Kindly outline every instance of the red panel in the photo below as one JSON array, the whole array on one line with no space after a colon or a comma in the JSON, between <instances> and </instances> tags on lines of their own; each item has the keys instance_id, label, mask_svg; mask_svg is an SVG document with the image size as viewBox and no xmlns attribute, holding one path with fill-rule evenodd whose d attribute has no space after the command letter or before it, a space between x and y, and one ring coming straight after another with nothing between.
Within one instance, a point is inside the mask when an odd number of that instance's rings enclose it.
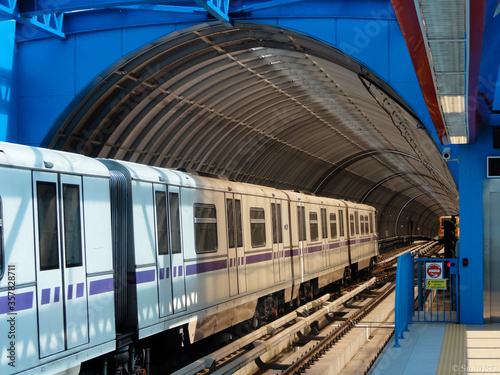
<instances>
[{"instance_id":1,"label":"red panel","mask_svg":"<svg viewBox=\"0 0 500 375\"><path fill-rule=\"evenodd\" d=\"M470 2L470 24L469 47L469 71L468 104L469 108L468 115L469 139L469 143L474 143L483 125L482 119L484 114L480 114L477 97L478 93L478 84L480 68L485 11L485 0L475 0Z\"/></svg>"},{"instance_id":2,"label":"red panel","mask_svg":"<svg viewBox=\"0 0 500 375\"><path fill-rule=\"evenodd\" d=\"M422 32L413 0L391 0L400 27L409 51L424 98L438 136L442 144L449 144L448 136L443 121L436 93L433 79Z\"/></svg>"}]
</instances>

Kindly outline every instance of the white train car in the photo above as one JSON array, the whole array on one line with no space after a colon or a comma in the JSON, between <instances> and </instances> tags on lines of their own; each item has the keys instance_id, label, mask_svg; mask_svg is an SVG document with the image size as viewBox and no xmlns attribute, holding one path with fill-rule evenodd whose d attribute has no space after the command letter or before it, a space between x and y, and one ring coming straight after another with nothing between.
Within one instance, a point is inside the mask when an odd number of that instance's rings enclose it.
<instances>
[{"instance_id":1,"label":"white train car","mask_svg":"<svg viewBox=\"0 0 500 375\"><path fill-rule=\"evenodd\" d=\"M108 171L101 163L82 156L9 144L0 142L0 330L4 335L0 341L0 373L55 373L72 369L77 373L82 361L113 351L115 347L115 316L112 307L114 297L111 249Z\"/></svg>"},{"instance_id":2,"label":"white train car","mask_svg":"<svg viewBox=\"0 0 500 375\"><path fill-rule=\"evenodd\" d=\"M263 320L274 318L279 307L311 298L320 289L335 282L343 282L353 273L368 268L378 254L374 209L366 205L206 177L180 171L111 160L96 160L79 155L8 144L0 143L0 319L0 331L8 333L8 340L1 340L0 373L78 373L81 363L99 357L91 366L99 367L116 355L116 372L122 366L134 372L134 348L142 345L141 340L168 331L181 330L191 343L242 322L256 326Z\"/></svg>"}]
</instances>

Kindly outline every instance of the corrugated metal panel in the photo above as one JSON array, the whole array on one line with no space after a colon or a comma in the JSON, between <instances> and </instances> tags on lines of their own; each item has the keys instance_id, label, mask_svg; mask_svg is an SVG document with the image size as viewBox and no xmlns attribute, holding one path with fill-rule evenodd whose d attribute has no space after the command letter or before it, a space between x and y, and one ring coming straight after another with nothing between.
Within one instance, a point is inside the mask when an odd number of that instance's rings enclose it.
<instances>
[{"instance_id":1,"label":"corrugated metal panel","mask_svg":"<svg viewBox=\"0 0 500 375\"><path fill-rule=\"evenodd\" d=\"M434 216L457 213L458 207L456 185L437 147L414 114L384 82L358 63L335 49L303 35L266 25L236 24L231 30L220 26L208 26L161 40L112 69L74 104L73 113L61 118L49 143L51 147L107 158L114 158L163 167L178 167L223 175L227 178L285 189L298 189L375 205L380 214L378 227L393 236L395 217L407 217L400 212L404 206L414 222L422 222L421 217L428 207ZM406 203L419 193L424 193L424 198ZM410 212L413 203L423 207Z\"/></svg>"}]
</instances>

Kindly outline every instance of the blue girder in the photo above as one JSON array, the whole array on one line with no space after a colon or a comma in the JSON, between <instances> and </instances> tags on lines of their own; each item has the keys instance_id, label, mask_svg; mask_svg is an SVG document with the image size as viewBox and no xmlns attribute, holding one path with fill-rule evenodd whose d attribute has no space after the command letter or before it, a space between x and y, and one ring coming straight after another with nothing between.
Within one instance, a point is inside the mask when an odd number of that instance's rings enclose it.
<instances>
[{"instance_id":1,"label":"blue girder","mask_svg":"<svg viewBox=\"0 0 500 375\"><path fill-rule=\"evenodd\" d=\"M224 24L228 26L232 26L228 17L230 0L194 0L197 4L203 7L212 15Z\"/></svg>"},{"instance_id":2,"label":"blue girder","mask_svg":"<svg viewBox=\"0 0 500 375\"><path fill-rule=\"evenodd\" d=\"M0 17L18 22L42 31L54 37L61 39L66 39L66 34L62 31L64 14L60 12L54 11L53 12L41 15L36 15L32 16L23 14L18 11L18 5L17 0L2 0L0 3Z\"/></svg>"}]
</instances>

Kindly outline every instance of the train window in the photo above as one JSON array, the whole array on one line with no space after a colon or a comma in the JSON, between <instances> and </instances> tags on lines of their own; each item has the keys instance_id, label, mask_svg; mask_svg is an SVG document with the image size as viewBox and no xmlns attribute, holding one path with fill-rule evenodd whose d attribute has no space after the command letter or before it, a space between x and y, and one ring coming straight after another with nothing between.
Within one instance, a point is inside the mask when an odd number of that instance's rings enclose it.
<instances>
[{"instance_id":1,"label":"train window","mask_svg":"<svg viewBox=\"0 0 500 375\"><path fill-rule=\"evenodd\" d=\"M2 201L0 197L0 279L2 279L4 272L5 269L4 264L4 257L3 238L3 218Z\"/></svg>"},{"instance_id":2,"label":"train window","mask_svg":"<svg viewBox=\"0 0 500 375\"><path fill-rule=\"evenodd\" d=\"M359 232L359 215L357 211L354 213L355 217L355 227L356 233L358 236Z\"/></svg>"},{"instance_id":3,"label":"train window","mask_svg":"<svg viewBox=\"0 0 500 375\"><path fill-rule=\"evenodd\" d=\"M166 200L166 193L162 191L155 191L156 205L157 229L157 233L158 255L165 255L169 254L168 245L167 219Z\"/></svg>"},{"instance_id":4,"label":"train window","mask_svg":"<svg viewBox=\"0 0 500 375\"><path fill-rule=\"evenodd\" d=\"M281 243L283 242L282 233L282 223L281 208L281 204L279 204L271 203L272 218L273 232L273 243Z\"/></svg>"},{"instance_id":5,"label":"train window","mask_svg":"<svg viewBox=\"0 0 500 375\"><path fill-rule=\"evenodd\" d=\"M306 232L305 215L305 211L304 207L299 206L297 207L298 221L299 237L299 241L305 241L306 239Z\"/></svg>"},{"instance_id":6,"label":"train window","mask_svg":"<svg viewBox=\"0 0 500 375\"><path fill-rule=\"evenodd\" d=\"M40 269L41 271L50 270L59 268L59 254L58 233L57 218L56 183L37 182L37 199L38 221Z\"/></svg>"},{"instance_id":7,"label":"train window","mask_svg":"<svg viewBox=\"0 0 500 375\"><path fill-rule=\"evenodd\" d=\"M352 237L355 233L355 228L354 215L352 214L350 214L350 233Z\"/></svg>"},{"instance_id":8,"label":"train window","mask_svg":"<svg viewBox=\"0 0 500 375\"><path fill-rule=\"evenodd\" d=\"M318 216L316 212L310 212L310 231L311 241L318 241L319 236L318 231L319 233L318 222Z\"/></svg>"},{"instance_id":9,"label":"train window","mask_svg":"<svg viewBox=\"0 0 500 375\"><path fill-rule=\"evenodd\" d=\"M365 233L364 217L364 215L361 215L360 218L361 234L364 235Z\"/></svg>"},{"instance_id":10,"label":"train window","mask_svg":"<svg viewBox=\"0 0 500 375\"><path fill-rule=\"evenodd\" d=\"M365 215L365 233L367 234L371 233L369 231L369 222L368 215Z\"/></svg>"},{"instance_id":11,"label":"train window","mask_svg":"<svg viewBox=\"0 0 500 375\"><path fill-rule=\"evenodd\" d=\"M369 215L369 219L370 233L374 233L373 222L373 213L370 213Z\"/></svg>"},{"instance_id":12,"label":"train window","mask_svg":"<svg viewBox=\"0 0 500 375\"><path fill-rule=\"evenodd\" d=\"M236 226L236 235L237 247L243 247L242 234L242 228L241 207L241 200L236 199L235 202L235 206Z\"/></svg>"},{"instance_id":13,"label":"train window","mask_svg":"<svg viewBox=\"0 0 500 375\"><path fill-rule=\"evenodd\" d=\"M76 267L82 265L82 249L81 226L80 203L79 185L63 184L63 211L64 233L66 264L67 267Z\"/></svg>"},{"instance_id":14,"label":"train window","mask_svg":"<svg viewBox=\"0 0 500 375\"><path fill-rule=\"evenodd\" d=\"M338 220L339 224L339 235L342 237L344 237L345 233L344 224L344 219L343 210L339 210L339 216Z\"/></svg>"},{"instance_id":15,"label":"train window","mask_svg":"<svg viewBox=\"0 0 500 375\"><path fill-rule=\"evenodd\" d=\"M212 204L195 204L194 207L195 240L195 248L197 253L212 252L217 250L217 230L216 207Z\"/></svg>"},{"instance_id":16,"label":"train window","mask_svg":"<svg viewBox=\"0 0 500 375\"><path fill-rule=\"evenodd\" d=\"M227 223L228 243L228 247L230 248L234 248L235 246L235 236L234 231L235 229L234 220L233 199L226 199L226 217Z\"/></svg>"},{"instance_id":17,"label":"train window","mask_svg":"<svg viewBox=\"0 0 500 375\"><path fill-rule=\"evenodd\" d=\"M327 213L325 208L322 208L321 211L322 229L322 238L328 238L327 221Z\"/></svg>"},{"instance_id":18,"label":"train window","mask_svg":"<svg viewBox=\"0 0 500 375\"><path fill-rule=\"evenodd\" d=\"M265 220L265 213L263 208L250 208L250 213L251 235L251 239L252 247L261 247L266 245Z\"/></svg>"},{"instance_id":19,"label":"train window","mask_svg":"<svg viewBox=\"0 0 500 375\"><path fill-rule=\"evenodd\" d=\"M332 239L337 238L337 220L336 213L331 213L330 216L330 229L331 237Z\"/></svg>"},{"instance_id":20,"label":"train window","mask_svg":"<svg viewBox=\"0 0 500 375\"><path fill-rule=\"evenodd\" d=\"M171 249L173 254L177 254L181 253L181 239L180 216L180 212L179 193L169 193L169 205L170 229Z\"/></svg>"}]
</instances>

